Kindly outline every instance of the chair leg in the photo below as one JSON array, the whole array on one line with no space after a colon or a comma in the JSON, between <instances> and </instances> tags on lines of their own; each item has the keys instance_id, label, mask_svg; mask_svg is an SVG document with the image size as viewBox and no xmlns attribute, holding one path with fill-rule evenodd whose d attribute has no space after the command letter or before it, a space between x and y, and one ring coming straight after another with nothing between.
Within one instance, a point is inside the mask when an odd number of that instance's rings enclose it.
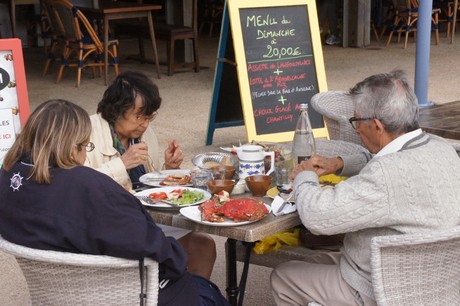
<instances>
[{"instance_id":1,"label":"chair leg","mask_svg":"<svg viewBox=\"0 0 460 306\"><path fill-rule=\"evenodd\" d=\"M409 32L410 31L406 29L405 38L404 49L406 49L408 44Z\"/></svg>"},{"instance_id":2,"label":"chair leg","mask_svg":"<svg viewBox=\"0 0 460 306\"><path fill-rule=\"evenodd\" d=\"M197 37L192 40L193 42L194 56L194 60L195 66L194 68L195 72L199 72L200 68L199 59L199 49L198 44Z\"/></svg>"},{"instance_id":3,"label":"chair leg","mask_svg":"<svg viewBox=\"0 0 460 306\"><path fill-rule=\"evenodd\" d=\"M58 73L57 80L56 78L56 83L59 83L61 81L63 74L63 70L64 72L65 65L62 63L60 66Z\"/></svg>"},{"instance_id":4,"label":"chair leg","mask_svg":"<svg viewBox=\"0 0 460 306\"><path fill-rule=\"evenodd\" d=\"M388 47L391 42L393 34L393 31L390 31L389 36L387 40L386 47Z\"/></svg>"},{"instance_id":5,"label":"chair leg","mask_svg":"<svg viewBox=\"0 0 460 306\"><path fill-rule=\"evenodd\" d=\"M142 37L139 37L138 40L139 53L140 59L140 63L145 63L145 54L144 41Z\"/></svg>"},{"instance_id":6,"label":"chair leg","mask_svg":"<svg viewBox=\"0 0 460 306\"><path fill-rule=\"evenodd\" d=\"M61 81L64 69L68 64L68 60L70 52L70 48L69 46L65 46L62 53L61 59L61 63L58 74L57 78L56 83L58 83Z\"/></svg>"},{"instance_id":7,"label":"chair leg","mask_svg":"<svg viewBox=\"0 0 460 306\"><path fill-rule=\"evenodd\" d=\"M447 14L447 22L446 37L448 38L450 37L450 33L452 21L453 16L452 11L452 7L451 3L449 3L447 9L446 16Z\"/></svg>"},{"instance_id":8,"label":"chair leg","mask_svg":"<svg viewBox=\"0 0 460 306\"><path fill-rule=\"evenodd\" d=\"M376 37L377 42L380 43L380 37L374 23L371 24L372 32L373 32L375 37Z\"/></svg>"},{"instance_id":9,"label":"chair leg","mask_svg":"<svg viewBox=\"0 0 460 306\"><path fill-rule=\"evenodd\" d=\"M17 37L16 17L16 10L15 5L16 5L14 1L9 1L8 4L10 7L10 18L12 34L12 37L15 38Z\"/></svg>"},{"instance_id":10,"label":"chair leg","mask_svg":"<svg viewBox=\"0 0 460 306\"><path fill-rule=\"evenodd\" d=\"M174 53L175 41L171 37L169 44L169 48L168 65L168 75L171 76L173 75L174 71L175 64L174 61L175 61L174 57L175 51Z\"/></svg>"},{"instance_id":11,"label":"chair leg","mask_svg":"<svg viewBox=\"0 0 460 306\"><path fill-rule=\"evenodd\" d=\"M386 27L385 23L382 27L382 28L379 34L379 38L382 39L385 33L387 25Z\"/></svg>"},{"instance_id":12,"label":"chair leg","mask_svg":"<svg viewBox=\"0 0 460 306\"><path fill-rule=\"evenodd\" d=\"M120 75L119 74L118 56L117 50L117 46L115 43L112 47L112 54L114 70L116 76Z\"/></svg>"},{"instance_id":13,"label":"chair leg","mask_svg":"<svg viewBox=\"0 0 460 306\"><path fill-rule=\"evenodd\" d=\"M48 57L45 63L44 69L42 75L43 77L47 75L48 72L52 62L54 62L55 58L55 54L54 53L56 45L56 42L52 42L51 45L48 55Z\"/></svg>"},{"instance_id":14,"label":"chair leg","mask_svg":"<svg viewBox=\"0 0 460 306\"><path fill-rule=\"evenodd\" d=\"M214 24L212 21L210 24L209 35L209 37L212 38Z\"/></svg>"},{"instance_id":15,"label":"chair leg","mask_svg":"<svg viewBox=\"0 0 460 306\"><path fill-rule=\"evenodd\" d=\"M96 67L94 66L90 67L92 68L92 78L95 79L96 77ZM100 69L101 67L98 67L99 69L97 70L101 71L101 69ZM101 77L101 75L98 76Z\"/></svg>"},{"instance_id":16,"label":"chair leg","mask_svg":"<svg viewBox=\"0 0 460 306\"><path fill-rule=\"evenodd\" d=\"M433 26L435 30L435 35L436 45L439 45L439 12L435 12L433 18Z\"/></svg>"},{"instance_id":17,"label":"chair leg","mask_svg":"<svg viewBox=\"0 0 460 306\"><path fill-rule=\"evenodd\" d=\"M397 15L392 26L392 28L389 34L389 35L386 46L387 48L391 42L394 33L399 27L399 25L400 19ZM399 33L398 35L400 35ZM398 39L399 41L399 38Z\"/></svg>"},{"instance_id":18,"label":"chair leg","mask_svg":"<svg viewBox=\"0 0 460 306\"><path fill-rule=\"evenodd\" d=\"M83 57L83 49L81 45L80 46L78 53L77 76L77 82L76 87L79 88L81 80L81 75L84 64L84 60L85 60Z\"/></svg>"}]
</instances>

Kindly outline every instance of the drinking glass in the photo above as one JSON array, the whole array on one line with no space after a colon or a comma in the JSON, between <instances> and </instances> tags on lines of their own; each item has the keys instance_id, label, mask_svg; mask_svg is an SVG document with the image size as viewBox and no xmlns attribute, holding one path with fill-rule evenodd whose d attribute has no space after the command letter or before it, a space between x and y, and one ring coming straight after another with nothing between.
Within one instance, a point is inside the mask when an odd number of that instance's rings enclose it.
<instances>
[{"instance_id":1,"label":"drinking glass","mask_svg":"<svg viewBox=\"0 0 460 306\"><path fill-rule=\"evenodd\" d=\"M207 190L207 186L209 181L213 179L213 176L211 172L207 170L201 169L195 169L190 172L190 174L192 181L193 187L202 189Z\"/></svg>"}]
</instances>

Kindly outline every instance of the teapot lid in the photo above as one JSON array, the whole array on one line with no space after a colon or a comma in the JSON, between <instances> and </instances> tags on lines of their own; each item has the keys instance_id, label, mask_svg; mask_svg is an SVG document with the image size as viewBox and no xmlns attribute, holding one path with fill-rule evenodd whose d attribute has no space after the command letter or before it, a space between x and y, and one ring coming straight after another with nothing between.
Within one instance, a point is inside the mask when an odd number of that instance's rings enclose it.
<instances>
[{"instance_id":1,"label":"teapot lid","mask_svg":"<svg viewBox=\"0 0 460 306\"><path fill-rule=\"evenodd\" d=\"M244 145L240 147L244 152L257 152L262 151L262 146L258 145Z\"/></svg>"}]
</instances>

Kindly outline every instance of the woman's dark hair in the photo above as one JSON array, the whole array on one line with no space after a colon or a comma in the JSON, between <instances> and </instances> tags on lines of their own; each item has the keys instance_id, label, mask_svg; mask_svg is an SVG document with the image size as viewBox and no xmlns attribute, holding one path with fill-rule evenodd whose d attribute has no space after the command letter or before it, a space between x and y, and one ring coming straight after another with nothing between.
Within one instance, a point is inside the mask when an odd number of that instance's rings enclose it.
<instances>
[{"instance_id":1,"label":"woman's dark hair","mask_svg":"<svg viewBox=\"0 0 460 306\"><path fill-rule=\"evenodd\" d=\"M107 89L98 105L97 110L106 121L112 124L129 109L134 107L135 98L138 95L142 96L144 104L141 110L141 115L149 116L159 109L161 104L161 99L158 88L145 74L133 71L127 71L118 75L111 85Z\"/></svg>"}]
</instances>

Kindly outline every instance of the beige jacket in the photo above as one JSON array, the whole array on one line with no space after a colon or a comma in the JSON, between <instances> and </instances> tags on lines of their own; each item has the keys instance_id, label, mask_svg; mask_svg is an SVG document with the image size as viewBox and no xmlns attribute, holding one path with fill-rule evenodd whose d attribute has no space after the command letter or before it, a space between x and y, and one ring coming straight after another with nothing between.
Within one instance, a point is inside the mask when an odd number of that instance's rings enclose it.
<instances>
[{"instance_id":1,"label":"beige jacket","mask_svg":"<svg viewBox=\"0 0 460 306\"><path fill-rule=\"evenodd\" d=\"M107 121L102 118L100 114L95 114L90 117L92 126L92 131L90 141L94 143L95 148L92 152L88 152L86 158L85 165L95 169L112 177L115 181L129 190L131 190L132 186L128 173L120 157L121 156L117 150L113 147L113 142L109 125ZM152 128L149 126L141 138L148 146L148 150L150 158L149 162L143 165L148 173L155 169L159 170L161 167L159 157L159 147L157 138Z\"/></svg>"}]
</instances>

